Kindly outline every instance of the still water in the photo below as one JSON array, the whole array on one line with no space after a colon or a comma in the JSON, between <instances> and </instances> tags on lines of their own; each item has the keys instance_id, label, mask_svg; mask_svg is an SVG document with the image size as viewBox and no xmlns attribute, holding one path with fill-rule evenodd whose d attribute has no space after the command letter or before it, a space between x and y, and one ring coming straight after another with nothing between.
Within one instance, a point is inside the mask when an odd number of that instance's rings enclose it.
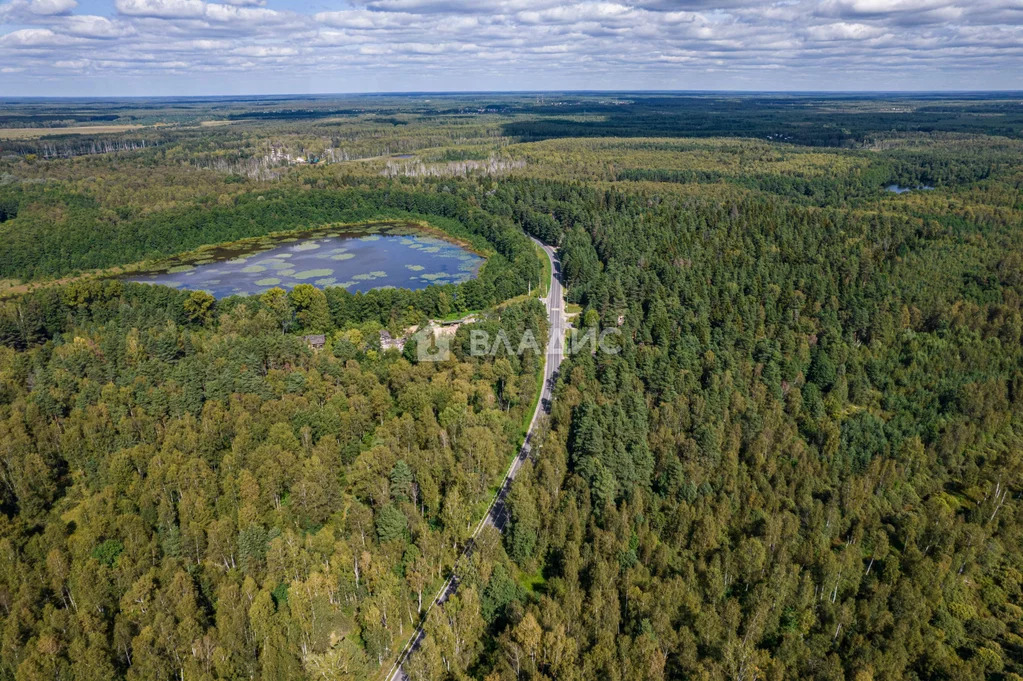
<instances>
[{"instance_id":1,"label":"still water","mask_svg":"<svg viewBox=\"0 0 1023 681\"><path fill-rule=\"evenodd\" d=\"M204 290L219 298L237 294L244 295L258 294L274 287L289 289L303 282L319 287L340 286L354 292L387 287L418 289L434 284L460 283L476 276L484 258L452 242L425 232L414 224L387 223L360 227L335 227L263 238L207 249L196 255L163 261L160 268L124 276L126 280L193 290Z\"/></svg>"},{"instance_id":2,"label":"still water","mask_svg":"<svg viewBox=\"0 0 1023 681\"><path fill-rule=\"evenodd\" d=\"M915 187L904 187L897 184L891 184L886 187L886 190L893 193L900 194L916 190L933 190L934 187L927 185L922 185Z\"/></svg>"}]
</instances>

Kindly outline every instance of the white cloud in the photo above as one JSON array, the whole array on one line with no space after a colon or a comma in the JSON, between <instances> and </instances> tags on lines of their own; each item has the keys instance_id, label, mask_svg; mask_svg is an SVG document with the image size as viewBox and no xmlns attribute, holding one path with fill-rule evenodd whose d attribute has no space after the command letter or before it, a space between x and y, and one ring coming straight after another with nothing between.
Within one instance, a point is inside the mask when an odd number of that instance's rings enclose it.
<instances>
[{"instance_id":1,"label":"white cloud","mask_svg":"<svg viewBox=\"0 0 1023 681\"><path fill-rule=\"evenodd\" d=\"M115 6L118 12L127 16L162 18L169 19L192 18L202 17L205 12L206 6L202 0L115 0Z\"/></svg>"},{"instance_id":2,"label":"white cloud","mask_svg":"<svg viewBox=\"0 0 1023 681\"><path fill-rule=\"evenodd\" d=\"M355 3L375 11L388 12L405 12L421 14L462 14L489 15L504 14L555 7L562 3L557 0L367 0Z\"/></svg>"},{"instance_id":3,"label":"white cloud","mask_svg":"<svg viewBox=\"0 0 1023 681\"><path fill-rule=\"evenodd\" d=\"M69 13L78 6L77 0L32 0L29 7L30 11L36 14L43 15L59 15Z\"/></svg>"},{"instance_id":4,"label":"white cloud","mask_svg":"<svg viewBox=\"0 0 1023 681\"><path fill-rule=\"evenodd\" d=\"M0 36L0 46L11 47L36 47L54 45L58 44L60 39L56 33L48 29L22 29Z\"/></svg>"},{"instance_id":5,"label":"white cloud","mask_svg":"<svg viewBox=\"0 0 1023 681\"><path fill-rule=\"evenodd\" d=\"M270 9L245 7L223 4L208 4L205 9L205 18L211 21L224 22L259 22L276 21L284 18L284 14Z\"/></svg>"},{"instance_id":6,"label":"white cloud","mask_svg":"<svg viewBox=\"0 0 1023 681\"><path fill-rule=\"evenodd\" d=\"M318 22L332 27L365 30L405 28L412 25L418 20L417 15L400 12L378 12L366 10L341 10L343 11L325 12L317 13L313 18Z\"/></svg>"},{"instance_id":7,"label":"white cloud","mask_svg":"<svg viewBox=\"0 0 1023 681\"><path fill-rule=\"evenodd\" d=\"M233 50L232 53L243 56L267 58L265 57L273 57L292 56L298 54L298 50L287 47L257 46L244 46Z\"/></svg>"},{"instance_id":8,"label":"white cloud","mask_svg":"<svg viewBox=\"0 0 1023 681\"><path fill-rule=\"evenodd\" d=\"M62 30L72 35L88 38L103 39L113 39L125 36L134 32L132 26L109 20L105 17L90 15L67 16L59 25Z\"/></svg>"},{"instance_id":9,"label":"white cloud","mask_svg":"<svg viewBox=\"0 0 1023 681\"><path fill-rule=\"evenodd\" d=\"M519 12L517 18L527 24L568 24L584 21L613 22L630 15L630 8L620 4L604 2L584 3L568 5L536 11L532 10Z\"/></svg>"},{"instance_id":10,"label":"white cloud","mask_svg":"<svg viewBox=\"0 0 1023 681\"><path fill-rule=\"evenodd\" d=\"M512 81L520 86L685 87L699 83L727 88L746 81L760 88L819 85L834 88L855 81L883 88L918 83L921 73L938 85L946 75L972 69L988 80L1023 88L1023 0L743 0L331 0L315 4L333 9L316 12L311 3L286 12L280 0L115 0L116 16L74 15L75 0L0 0L0 20L10 32L0 38L0 63L28 74L53 75L54 63L88 60L87 78L172 71L203 73L211 84L233 85L240 73L262 87L262 80L282 73L318 83L344 72L392 88L500 86ZM721 74L710 81L692 80L708 73ZM102 56L96 54L97 40L104 40ZM891 84L878 77L889 72Z\"/></svg>"},{"instance_id":11,"label":"white cloud","mask_svg":"<svg viewBox=\"0 0 1023 681\"><path fill-rule=\"evenodd\" d=\"M863 23L837 22L833 24L827 24L810 27L806 33L814 40L828 41L833 40L864 40L879 37L887 31L884 27L874 26Z\"/></svg>"}]
</instances>

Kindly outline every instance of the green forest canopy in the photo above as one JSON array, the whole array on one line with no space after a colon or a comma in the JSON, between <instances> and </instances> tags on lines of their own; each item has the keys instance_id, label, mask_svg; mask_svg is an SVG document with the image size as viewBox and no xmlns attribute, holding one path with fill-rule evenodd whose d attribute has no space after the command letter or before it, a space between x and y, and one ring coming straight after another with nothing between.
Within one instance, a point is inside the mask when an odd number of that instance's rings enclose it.
<instances>
[{"instance_id":1,"label":"green forest canopy","mask_svg":"<svg viewBox=\"0 0 1023 681\"><path fill-rule=\"evenodd\" d=\"M919 103L910 125L893 132L886 117L844 110L824 127L805 126L823 113L752 100L737 119L820 132L801 147L747 131L714 130L711 140L650 126L650 107L685 107L677 101L641 103L601 126L566 126L572 110L547 112L509 101L504 112L480 117L420 109L414 98L390 111L403 125L353 115L346 123L313 116L254 120L207 133L168 130L156 149L55 160L4 158L0 191L6 252L0 277L38 282L315 222L417 215L495 252L478 284L353 295L335 287L213 301L188 292L89 278L37 289L0 305L0 679L371 678L389 667L445 577L512 455L535 393L538 357L469 357L464 328L450 363L416 363L414 350L380 352L378 335L451 310L491 306L526 291L540 268L523 230L559 247L570 301L580 306L579 324L622 325L621 354L573 355L561 370L549 421L511 492L507 532L484 531L453 597L426 618L426 639L404 668L412 679L1013 679L1023 677L1023 429L1023 238L1023 175L1012 106L981 101ZM315 143L364 155L414 153L430 171L381 177L386 158L278 168L273 179L236 172L270 140L308 150ZM527 300L486 313L481 326L545 335L544 309ZM493 155L524 162L473 174L456 164ZM327 348L314 353L299 337L311 330L327 334ZM690 120L707 120L711 104L700 99ZM936 188L894 195L885 184ZM875 109L880 99L841 104Z\"/></svg>"}]
</instances>

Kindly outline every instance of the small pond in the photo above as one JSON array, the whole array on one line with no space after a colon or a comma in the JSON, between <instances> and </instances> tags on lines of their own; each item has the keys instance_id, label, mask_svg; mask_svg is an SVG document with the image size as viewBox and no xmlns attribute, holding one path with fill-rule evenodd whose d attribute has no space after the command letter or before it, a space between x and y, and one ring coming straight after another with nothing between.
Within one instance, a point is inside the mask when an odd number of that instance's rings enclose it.
<instances>
[{"instance_id":1,"label":"small pond","mask_svg":"<svg viewBox=\"0 0 1023 681\"><path fill-rule=\"evenodd\" d=\"M897 184L891 184L886 187L886 190L893 193L900 194L916 190L933 190L934 187L926 185L922 185L915 187L904 187Z\"/></svg>"},{"instance_id":2,"label":"small pond","mask_svg":"<svg viewBox=\"0 0 1023 681\"><path fill-rule=\"evenodd\" d=\"M484 258L451 241L432 234L413 224L387 223L364 226L341 226L249 240L206 249L196 254L163 261L159 269L133 273L123 278L129 281L162 285L191 290L204 290L219 298L235 295L259 294L273 287L289 290L303 282L319 287L340 286L354 292L386 287L420 289L430 285L460 283L476 276Z\"/></svg>"}]
</instances>

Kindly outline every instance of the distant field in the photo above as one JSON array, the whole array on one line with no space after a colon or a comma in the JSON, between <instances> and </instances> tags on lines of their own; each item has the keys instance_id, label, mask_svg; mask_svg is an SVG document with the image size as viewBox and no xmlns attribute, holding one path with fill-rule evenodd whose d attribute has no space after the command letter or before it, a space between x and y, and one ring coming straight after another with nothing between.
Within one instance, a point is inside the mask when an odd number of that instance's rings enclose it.
<instances>
[{"instance_id":1,"label":"distant field","mask_svg":"<svg viewBox=\"0 0 1023 681\"><path fill-rule=\"evenodd\" d=\"M56 135L81 134L96 134L124 132L144 127L136 124L128 124L126 125L113 125L81 126L58 128L0 128L0 139L28 139Z\"/></svg>"}]
</instances>

